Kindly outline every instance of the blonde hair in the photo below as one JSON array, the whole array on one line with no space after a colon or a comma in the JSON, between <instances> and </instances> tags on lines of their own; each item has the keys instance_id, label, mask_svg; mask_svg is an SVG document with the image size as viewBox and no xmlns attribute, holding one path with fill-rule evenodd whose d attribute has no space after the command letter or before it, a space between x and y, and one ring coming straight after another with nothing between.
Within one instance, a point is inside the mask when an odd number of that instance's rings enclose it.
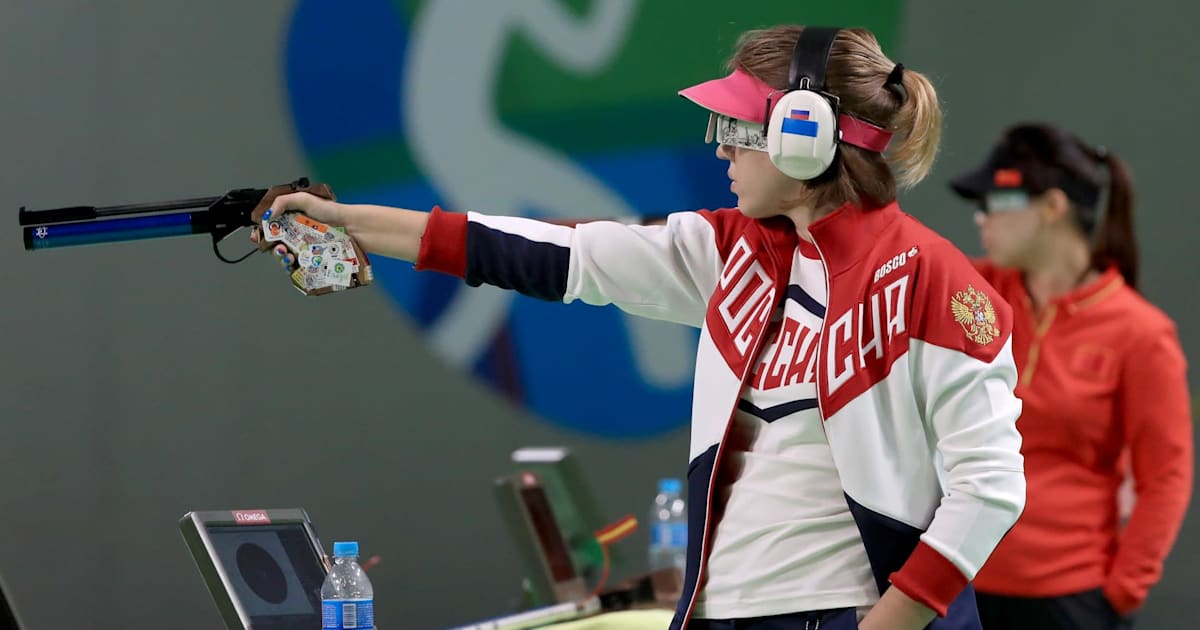
<instances>
[{"instance_id":1,"label":"blonde hair","mask_svg":"<svg viewBox=\"0 0 1200 630\"><path fill-rule=\"evenodd\" d=\"M835 39L827 66L826 90L840 99L841 111L885 128L896 135L886 156L841 142L838 148L839 157L829 171L808 183L816 207L838 206L844 203L883 205L895 199L897 185L907 189L920 182L932 169L940 143L942 114L934 87L924 75L905 69L902 75L904 98L884 85L896 64L883 53L874 35L865 28L842 29ZM785 90L794 47L804 27L796 24L744 32L729 63L730 70L741 69L778 90Z\"/></svg>"}]
</instances>

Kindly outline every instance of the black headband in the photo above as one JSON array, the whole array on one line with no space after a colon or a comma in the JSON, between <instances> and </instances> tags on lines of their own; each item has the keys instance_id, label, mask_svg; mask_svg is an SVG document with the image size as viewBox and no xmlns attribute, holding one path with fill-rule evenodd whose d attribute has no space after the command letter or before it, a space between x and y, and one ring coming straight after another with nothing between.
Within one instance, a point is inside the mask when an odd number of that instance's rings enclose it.
<instances>
[{"instance_id":1,"label":"black headband","mask_svg":"<svg viewBox=\"0 0 1200 630\"><path fill-rule=\"evenodd\" d=\"M907 91L903 84L903 73L905 68L902 63L897 63L886 79L884 85L886 89L897 97L901 103L905 102L908 96Z\"/></svg>"}]
</instances>

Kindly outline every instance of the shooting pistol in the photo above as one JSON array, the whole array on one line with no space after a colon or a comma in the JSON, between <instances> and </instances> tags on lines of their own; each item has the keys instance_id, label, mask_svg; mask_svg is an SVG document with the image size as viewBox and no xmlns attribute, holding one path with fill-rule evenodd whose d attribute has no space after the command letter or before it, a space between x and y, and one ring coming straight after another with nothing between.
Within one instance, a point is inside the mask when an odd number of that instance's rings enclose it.
<instances>
[{"instance_id":1,"label":"shooting pistol","mask_svg":"<svg viewBox=\"0 0 1200 630\"><path fill-rule=\"evenodd\" d=\"M293 182L264 189L249 188L230 190L222 196L104 207L80 206L30 211L21 206L19 213L25 249L35 251L53 248L202 234L211 234L214 254L225 263L238 263L258 251L264 251L282 242L292 252L295 262L289 271L294 286L307 295L318 295L369 285L373 279L370 263L365 251L341 228L327 225L297 212L272 216L269 221L255 222L279 195L295 192L305 192L332 200L333 192L327 184L311 185L306 177ZM258 224L261 228L259 248L231 260L222 253L219 243L235 231Z\"/></svg>"}]
</instances>

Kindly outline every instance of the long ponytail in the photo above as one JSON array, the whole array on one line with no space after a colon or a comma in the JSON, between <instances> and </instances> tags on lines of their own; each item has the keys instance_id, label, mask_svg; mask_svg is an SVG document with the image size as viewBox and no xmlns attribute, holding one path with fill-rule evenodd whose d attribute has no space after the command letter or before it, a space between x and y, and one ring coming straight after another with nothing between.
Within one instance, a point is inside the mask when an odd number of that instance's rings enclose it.
<instances>
[{"instance_id":1,"label":"long ponytail","mask_svg":"<svg viewBox=\"0 0 1200 630\"><path fill-rule=\"evenodd\" d=\"M1138 285L1139 257L1133 220L1134 195L1131 177L1125 163L1111 152L1101 150L1096 152L1096 158L1107 166L1109 183L1108 198L1102 222L1097 228L1092 258L1092 265L1100 269L1115 265L1128 285L1136 290Z\"/></svg>"},{"instance_id":2,"label":"long ponytail","mask_svg":"<svg viewBox=\"0 0 1200 630\"><path fill-rule=\"evenodd\" d=\"M903 73L903 85L908 96L896 114L891 127L902 135L897 146L887 160L895 167L898 186L902 188L911 188L925 178L932 169L939 147L942 129L942 112L934 86L925 75L906 69Z\"/></svg>"}]
</instances>

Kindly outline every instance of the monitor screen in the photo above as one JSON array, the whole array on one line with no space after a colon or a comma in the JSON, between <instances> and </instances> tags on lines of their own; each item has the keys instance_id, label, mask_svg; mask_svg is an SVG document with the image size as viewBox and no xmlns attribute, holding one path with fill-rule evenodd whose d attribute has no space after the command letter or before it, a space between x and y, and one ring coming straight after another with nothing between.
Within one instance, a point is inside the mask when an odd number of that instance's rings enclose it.
<instances>
[{"instance_id":1,"label":"monitor screen","mask_svg":"<svg viewBox=\"0 0 1200 630\"><path fill-rule=\"evenodd\" d=\"M604 520L577 457L566 447L523 447L512 452L512 460L520 472L533 472L538 476L552 509L554 517L570 551L576 570L590 579L596 579L604 564L603 552L595 538L595 532L609 525L610 521ZM618 546L610 546L609 551L611 569L615 574L624 568L624 559Z\"/></svg>"},{"instance_id":2,"label":"monitor screen","mask_svg":"<svg viewBox=\"0 0 1200 630\"><path fill-rule=\"evenodd\" d=\"M520 489L521 496L550 570L552 579L556 583L566 582L576 577L574 567L565 543L558 528L550 504L540 486L527 486Z\"/></svg>"},{"instance_id":3,"label":"monitor screen","mask_svg":"<svg viewBox=\"0 0 1200 630\"><path fill-rule=\"evenodd\" d=\"M246 526L207 526L208 535L222 569L229 578L232 590L251 619L254 628L282 630L319 628L321 623L320 591L324 578L324 568L301 523Z\"/></svg>"}]
</instances>

